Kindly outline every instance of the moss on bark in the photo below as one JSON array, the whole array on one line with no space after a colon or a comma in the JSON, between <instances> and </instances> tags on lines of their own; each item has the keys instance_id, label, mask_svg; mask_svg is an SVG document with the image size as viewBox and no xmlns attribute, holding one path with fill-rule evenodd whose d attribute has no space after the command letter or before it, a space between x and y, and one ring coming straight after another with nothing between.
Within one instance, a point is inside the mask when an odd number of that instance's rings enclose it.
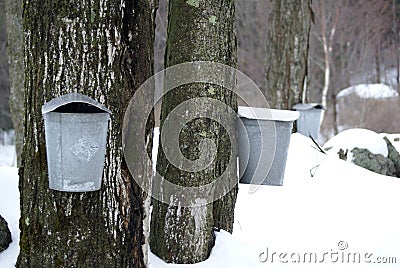
<instances>
[{"instance_id":1,"label":"moss on bark","mask_svg":"<svg viewBox=\"0 0 400 268\"><path fill-rule=\"evenodd\" d=\"M312 17L311 0L283 0L281 1L273 1L273 8L269 23L270 25L267 37L266 62L266 90L265 94L271 108L286 109L292 109L294 104L303 102L303 94L305 79L307 75L309 40L309 35Z\"/></svg>"},{"instance_id":2,"label":"moss on bark","mask_svg":"<svg viewBox=\"0 0 400 268\"><path fill-rule=\"evenodd\" d=\"M230 0L224 1L197 1L175 0L169 2L167 46L165 57L166 67L182 63L194 61L211 61L225 64L233 67L237 67L235 24L235 15L234 2ZM198 207L178 207L153 200L153 206L150 243L152 252L168 262L181 263L193 263L203 261L208 257L214 242L213 227L222 228L232 232L234 207L236 201L237 185L223 197L211 204L207 204L196 196L192 196L193 202ZM200 154L199 145L204 138L212 139L216 145L217 150L215 159L210 169L197 172L184 171L170 164L160 146L158 157L157 168L160 175L174 184L186 186L197 186L204 185L218 178L227 169L229 173L229 179L237 181L236 166L228 166L230 157L236 157L235 145L230 143L229 136L222 126L216 121L208 119L196 119L185 125L181 133L169 133L173 135L179 135L179 147L182 153L187 159L194 160L199 159ZM193 83L181 86L171 91L163 97L161 116L161 131L166 118L173 109L185 101L201 97L209 97L220 101L237 111L237 99L234 93L219 86L201 83ZM224 116L227 111L201 104L191 109L192 113L208 109L214 114L216 118ZM235 143L236 137L231 137ZM233 118L230 123L235 124Z\"/></svg>"},{"instance_id":3,"label":"moss on bark","mask_svg":"<svg viewBox=\"0 0 400 268\"><path fill-rule=\"evenodd\" d=\"M144 215L142 192L133 180L123 159L122 146L122 123L125 110L132 95L141 84L152 75L153 40L154 34L153 19L154 1L101 1L29 0L24 2L23 11L23 26L25 37L25 59L24 144L19 174L20 178L19 187L21 193L20 250L17 267L145 267L142 245L145 241L143 234L142 222ZM69 92L78 92L89 96L104 104L112 111L103 178L103 184L100 191L83 193L72 193L53 191L48 188L46 148L41 110L42 105L53 98ZM143 170L137 170L137 175L149 178L151 174L151 162L143 163ZM151 135L152 120L149 121L147 135Z\"/></svg>"}]
</instances>

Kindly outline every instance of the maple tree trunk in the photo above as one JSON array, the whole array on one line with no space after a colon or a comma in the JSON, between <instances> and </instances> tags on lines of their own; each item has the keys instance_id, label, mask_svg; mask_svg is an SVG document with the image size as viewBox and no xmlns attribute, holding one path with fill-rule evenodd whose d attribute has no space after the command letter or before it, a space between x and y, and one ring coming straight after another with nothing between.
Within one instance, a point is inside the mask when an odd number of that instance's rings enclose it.
<instances>
[{"instance_id":1,"label":"maple tree trunk","mask_svg":"<svg viewBox=\"0 0 400 268\"><path fill-rule=\"evenodd\" d=\"M125 163L122 148L122 124L124 113L130 99L135 91L153 72L153 40L154 36L153 15L155 7L152 0L123 1L109 0L102 1L26 0L23 6L23 20L25 65L24 120L24 143L19 173L20 179L19 183L21 208L20 230L21 228L20 251L16 267L145 267L147 262L146 241L143 231L143 220L146 216L143 201L145 196L132 178ZM108 137L101 190L93 192L75 193L50 190L48 186L48 179L43 117L41 113L42 105L53 98L71 92L75 92L90 96L110 109L112 113ZM151 165L150 161L142 164L143 170L136 170L134 176L151 177ZM147 128L147 136L152 135L152 121Z\"/></svg>"},{"instance_id":2,"label":"maple tree trunk","mask_svg":"<svg viewBox=\"0 0 400 268\"><path fill-rule=\"evenodd\" d=\"M160 146L157 165L157 171L166 179L172 183L189 187L203 185L218 178L226 170L236 186L224 196L211 203L206 202L196 196L192 196L194 202L192 207L183 207L166 204L154 199L151 224L150 244L152 252L167 262L180 263L195 263L205 260L209 255L214 243L213 227L222 228L232 233L234 209L237 193L237 173L236 160L234 165L229 164L230 157L236 157L236 150L230 151L235 145L230 143L229 135L218 122L206 119L198 119L186 124L181 133L171 133L167 135L179 135L179 147L186 158L194 160L200 157L199 145L204 138L212 139L217 146L216 156L213 163L211 172L189 172L181 170L170 164ZM212 61L222 63L237 68L237 52L235 30L235 12L233 0L213 1L196 1L170 0L169 5L167 42L166 55L166 67L192 61ZM221 101L236 111L237 107L236 95L232 92L218 86L202 83L192 83L181 86L170 92L163 97L161 117L161 133L163 129L163 124L167 116L173 109L186 100L207 97ZM201 111L209 109L217 117L223 117L227 110L200 104L196 107L191 107L191 112ZM232 119L230 123L233 127L236 120ZM231 137L234 143L237 137ZM211 191L209 195L215 194Z\"/></svg>"}]
</instances>

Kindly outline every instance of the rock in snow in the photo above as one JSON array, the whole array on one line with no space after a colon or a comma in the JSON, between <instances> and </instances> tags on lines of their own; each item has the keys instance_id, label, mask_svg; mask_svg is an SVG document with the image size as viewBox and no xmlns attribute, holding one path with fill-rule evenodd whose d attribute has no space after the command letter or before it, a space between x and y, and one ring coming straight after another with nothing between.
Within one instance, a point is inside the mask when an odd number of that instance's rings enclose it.
<instances>
[{"instance_id":1,"label":"rock in snow","mask_svg":"<svg viewBox=\"0 0 400 268\"><path fill-rule=\"evenodd\" d=\"M8 225L5 219L0 215L0 252L1 252L8 248L9 244L12 242L11 233L8 227Z\"/></svg>"},{"instance_id":2,"label":"rock in snow","mask_svg":"<svg viewBox=\"0 0 400 268\"><path fill-rule=\"evenodd\" d=\"M357 165L379 174L396 177L396 171L393 163L390 159L385 157L380 154L372 154L369 150L365 149L354 148L351 152L352 152L353 156L352 162Z\"/></svg>"},{"instance_id":3,"label":"rock in snow","mask_svg":"<svg viewBox=\"0 0 400 268\"><path fill-rule=\"evenodd\" d=\"M324 146L330 156L336 158L351 162L356 165L364 168L376 173L383 175L395 177L400 177L400 155L387 136L382 136L385 134L378 134L373 131L365 129L350 129L340 133L328 141Z\"/></svg>"},{"instance_id":4,"label":"rock in snow","mask_svg":"<svg viewBox=\"0 0 400 268\"><path fill-rule=\"evenodd\" d=\"M400 178L400 155L396 148L393 145L388 138L386 136L383 138L387 144L388 148L388 158L393 162L396 173L395 175Z\"/></svg>"},{"instance_id":5,"label":"rock in snow","mask_svg":"<svg viewBox=\"0 0 400 268\"><path fill-rule=\"evenodd\" d=\"M387 158L388 154L388 149L386 143L380 135L373 131L366 129L355 128L346 130L333 137L327 142L323 146L325 150L327 150L330 155L332 153L337 154L340 149L350 151L355 148L364 149L368 149L371 153L376 154L380 154Z\"/></svg>"}]
</instances>

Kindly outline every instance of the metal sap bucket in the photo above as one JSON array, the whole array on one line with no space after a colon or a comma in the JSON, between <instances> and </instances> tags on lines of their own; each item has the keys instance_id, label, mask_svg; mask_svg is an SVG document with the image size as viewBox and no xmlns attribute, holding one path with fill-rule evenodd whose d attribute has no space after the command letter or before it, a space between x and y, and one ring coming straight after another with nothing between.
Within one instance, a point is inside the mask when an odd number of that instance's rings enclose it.
<instances>
[{"instance_id":1,"label":"metal sap bucket","mask_svg":"<svg viewBox=\"0 0 400 268\"><path fill-rule=\"evenodd\" d=\"M297 121L297 132L302 134L306 136L310 136L316 140L318 137L321 121L321 117L322 113L325 108L323 105L315 103L305 104L301 103L293 106L294 109L300 112L300 117Z\"/></svg>"},{"instance_id":2,"label":"metal sap bucket","mask_svg":"<svg viewBox=\"0 0 400 268\"><path fill-rule=\"evenodd\" d=\"M44 119L49 181L49 188L55 190L67 192L83 192L99 190L101 186L105 156L108 127L111 111L104 106L89 97L76 93L71 93L51 100L42 106L42 112Z\"/></svg>"},{"instance_id":3,"label":"metal sap bucket","mask_svg":"<svg viewBox=\"0 0 400 268\"><path fill-rule=\"evenodd\" d=\"M294 111L247 107L238 107L238 114L239 118L238 125L238 140L239 162L239 169L240 183L262 185L275 185L279 186L283 185L288 150L293 123L299 116L299 112Z\"/></svg>"}]
</instances>

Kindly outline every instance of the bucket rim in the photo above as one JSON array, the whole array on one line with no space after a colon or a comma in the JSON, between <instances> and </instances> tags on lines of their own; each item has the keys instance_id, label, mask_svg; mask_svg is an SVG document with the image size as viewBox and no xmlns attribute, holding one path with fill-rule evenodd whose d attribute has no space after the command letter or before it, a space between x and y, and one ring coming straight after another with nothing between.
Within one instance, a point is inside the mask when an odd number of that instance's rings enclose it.
<instances>
[{"instance_id":1,"label":"bucket rim","mask_svg":"<svg viewBox=\"0 0 400 268\"><path fill-rule=\"evenodd\" d=\"M43 115L53 111L62 106L72 103L85 103L96 107L102 110L107 113L112 114L112 112L102 104L87 96L82 94L76 93L70 93L68 94L62 95L47 102L42 106L42 113Z\"/></svg>"},{"instance_id":2,"label":"bucket rim","mask_svg":"<svg viewBox=\"0 0 400 268\"><path fill-rule=\"evenodd\" d=\"M315 109L326 110L326 107L323 105L319 103L298 103L293 106L293 109L300 111Z\"/></svg>"},{"instance_id":3,"label":"bucket rim","mask_svg":"<svg viewBox=\"0 0 400 268\"><path fill-rule=\"evenodd\" d=\"M300 114L298 111L286 110L274 109L254 107L243 106L239 106L238 109L238 116L244 118L259 120L279 121L290 122L297 120L300 116Z\"/></svg>"}]
</instances>

